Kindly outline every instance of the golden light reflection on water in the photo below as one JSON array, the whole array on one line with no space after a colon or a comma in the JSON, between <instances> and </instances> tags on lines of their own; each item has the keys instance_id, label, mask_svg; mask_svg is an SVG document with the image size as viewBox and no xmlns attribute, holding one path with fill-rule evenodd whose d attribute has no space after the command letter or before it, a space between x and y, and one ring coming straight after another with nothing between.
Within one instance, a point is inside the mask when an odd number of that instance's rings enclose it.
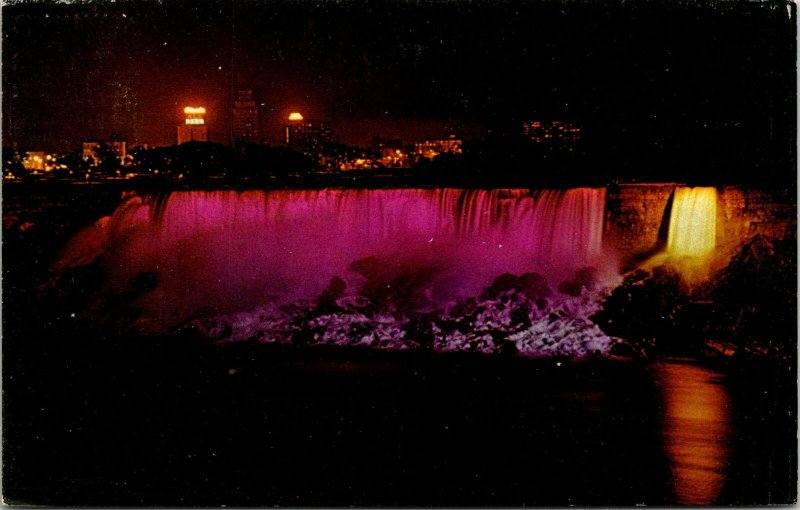
<instances>
[{"instance_id":1,"label":"golden light reflection on water","mask_svg":"<svg viewBox=\"0 0 800 510\"><path fill-rule=\"evenodd\" d=\"M662 426L663 445L670 464L677 503L688 505L709 505L717 502L725 479L725 469L729 453L730 425L730 398L720 382L720 376L709 370L691 365L672 363L661 363L654 365L657 385L661 388L664 400L664 410Z\"/></svg>"}]
</instances>

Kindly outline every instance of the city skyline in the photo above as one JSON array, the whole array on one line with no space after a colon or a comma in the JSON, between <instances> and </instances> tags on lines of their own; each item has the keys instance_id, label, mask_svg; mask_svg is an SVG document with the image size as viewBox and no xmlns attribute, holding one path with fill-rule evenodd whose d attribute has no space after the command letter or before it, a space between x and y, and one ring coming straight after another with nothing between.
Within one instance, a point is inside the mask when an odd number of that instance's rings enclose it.
<instances>
[{"instance_id":1,"label":"city skyline","mask_svg":"<svg viewBox=\"0 0 800 510\"><path fill-rule=\"evenodd\" d=\"M717 8L656 3L646 7L625 3L579 3L541 2L415 4L400 2L375 7L356 2L303 5L287 2L258 3L212 2L199 5L177 1L165 4L133 1L85 5L18 3L2 7L6 25L3 52L3 144L63 151L77 146L81 140L118 132L132 143L172 144L183 106L202 103L208 110L209 140L230 144L233 103L240 88L251 89L262 118L260 129L267 143L280 145L286 116L293 111L331 122L345 145L363 145L376 136L412 141L456 132L467 138L510 129L532 119L559 119L581 125L584 138L623 158L713 162L723 156L731 161L760 160L791 151L794 129L794 5L781 3L729 5Z\"/></svg>"}]
</instances>

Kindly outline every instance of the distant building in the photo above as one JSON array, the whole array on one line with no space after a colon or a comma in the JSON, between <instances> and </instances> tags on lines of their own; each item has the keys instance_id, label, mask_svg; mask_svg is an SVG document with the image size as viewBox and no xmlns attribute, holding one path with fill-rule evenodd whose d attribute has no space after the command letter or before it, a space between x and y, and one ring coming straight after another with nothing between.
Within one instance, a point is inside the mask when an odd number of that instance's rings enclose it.
<instances>
[{"instance_id":1,"label":"distant building","mask_svg":"<svg viewBox=\"0 0 800 510\"><path fill-rule=\"evenodd\" d=\"M379 161L384 168L406 168L410 166L411 160L410 162L409 152L401 148L385 148L381 150Z\"/></svg>"},{"instance_id":2,"label":"distant building","mask_svg":"<svg viewBox=\"0 0 800 510\"><path fill-rule=\"evenodd\" d=\"M414 144L414 153L419 158L423 158L432 159L441 154L462 154L462 140L458 139L455 135L451 135L445 139L430 139Z\"/></svg>"},{"instance_id":3,"label":"distant building","mask_svg":"<svg viewBox=\"0 0 800 510\"><path fill-rule=\"evenodd\" d=\"M539 144L557 144L572 145L581 140L581 127L569 122L555 120L557 121L531 121L523 122L522 127L524 136L533 142Z\"/></svg>"},{"instance_id":4,"label":"distant building","mask_svg":"<svg viewBox=\"0 0 800 510\"><path fill-rule=\"evenodd\" d=\"M45 152L39 151L27 151L22 161L23 166L26 170L31 171L44 171L45 167L48 157Z\"/></svg>"},{"instance_id":5,"label":"distant building","mask_svg":"<svg viewBox=\"0 0 800 510\"><path fill-rule=\"evenodd\" d=\"M92 160L94 165L99 164L101 159L100 150L101 145L104 144L109 148L122 163L126 162L127 152L127 143L125 140L117 139L113 139L108 141L96 140L91 140L82 142L82 158L86 161Z\"/></svg>"},{"instance_id":6,"label":"distant building","mask_svg":"<svg viewBox=\"0 0 800 510\"><path fill-rule=\"evenodd\" d=\"M404 168L410 166L410 151L402 146L402 140L394 139L384 139L377 136L372 142L371 146L374 152L379 156L378 160L383 167L388 168Z\"/></svg>"},{"instance_id":7,"label":"distant building","mask_svg":"<svg viewBox=\"0 0 800 510\"><path fill-rule=\"evenodd\" d=\"M183 109L186 116L183 124L177 126L177 145L192 141L203 142L208 142L208 135L207 126L204 118L206 111L204 107L198 107L188 106Z\"/></svg>"},{"instance_id":8,"label":"distant building","mask_svg":"<svg viewBox=\"0 0 800 510\"><path fill-rule=\"evenodd\" d=\"M329 122L313 120L306 121L300 113L292 113L289 117L289 123L285 126L284 133L284 138L286 145L296 150L309 154L316 155L325 144L331 143L333 139L331 126Z\"/></svg>"},{"instance_id":9,"label":"distant building","mask_svg":"<svg viewBox=\"0 0 800 510\"><path fill-rule=\"evenodd\" d=\"M96 162L99 158L98 153L101 141L83 141L82 144L82 159L87 162L90 158Z\"/></svg>"},{"instance_id":10,"label":"distant building","mask_svg":"<svg viewBox=\"0 0 800 510\"><path fill-rule=\"evenodd\" d=\"M125 162L127 155L127 141L123 140L110 140L105 143L114 152L121 162Z\"/></svg>"},{"instance_id":11,"label":"distant building","mask_svg":"<svg viewBox=\"0 0 800 510\"><path fill-rule=\"evenodd\" d=\"M234 101L233 116L233 137L234 143L254 143L258 141L259 132L258 127L259 123L257 106L253 98L253 94L252 90L247 89L238 91L238 98Z\"/></svg>"}]
</instances>

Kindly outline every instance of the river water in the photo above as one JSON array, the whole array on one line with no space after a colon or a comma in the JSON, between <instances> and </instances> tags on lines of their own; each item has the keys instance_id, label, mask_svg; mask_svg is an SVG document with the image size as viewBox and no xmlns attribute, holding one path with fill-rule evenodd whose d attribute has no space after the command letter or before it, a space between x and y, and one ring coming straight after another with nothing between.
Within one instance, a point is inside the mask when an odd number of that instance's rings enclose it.
<instances>
[{"instance_id":1,"label":"river water","mask_svg":"<svg viewBox=\"0 0 800 510\"><path fill-rule=\"evenodd\" d=\"M751 364L712 368L690 360L667 360L653 363L500 359L474 354L420 354L324 348L279 351L268 346L102 345L108 341L60 336L49 345L10 350L23 367L4 371L14 379L5 381L5 492L14 501L44 504L154 505L484 505L710 505L788 503L796 496L795 388L789 367Z\"/></svg>"}]
</instances>

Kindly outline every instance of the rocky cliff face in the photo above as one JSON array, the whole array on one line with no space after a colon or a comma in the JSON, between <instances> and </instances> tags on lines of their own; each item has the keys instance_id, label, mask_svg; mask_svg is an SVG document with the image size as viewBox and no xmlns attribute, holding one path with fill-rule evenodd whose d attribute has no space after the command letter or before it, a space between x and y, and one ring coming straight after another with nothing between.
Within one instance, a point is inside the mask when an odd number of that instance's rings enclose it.
<instances>
[{"instance_id":1,"label":"rocky cliff face","mask_svg":"<svg viewBox=\"0 0 800 510\"><path fill-rule=\"evenodd\" d=\"M678 184L630 184L610 186L607 192L606 213L603 238L605 246L617 252L623 258L634 258L654 253L666 245L672 194ZM769 190L727 186L717 188L716 234L716 246L729 256L745 242L757 236L778 240L796 238L797 221L796 198L793 190Z\"/></svg>"}]
</instances>

